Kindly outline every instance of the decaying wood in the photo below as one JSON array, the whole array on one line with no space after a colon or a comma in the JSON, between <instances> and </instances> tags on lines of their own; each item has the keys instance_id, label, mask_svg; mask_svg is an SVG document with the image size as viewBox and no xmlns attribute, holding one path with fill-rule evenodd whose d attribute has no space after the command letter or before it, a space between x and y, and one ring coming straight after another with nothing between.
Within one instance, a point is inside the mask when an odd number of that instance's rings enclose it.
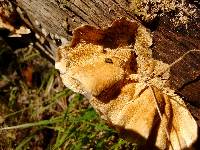
<instances>
[{"instance_id":1,"label":"decaying wood","mask_svg":"<svg viewBox=\"0 0 200 150\"><path fill-rule=\"evenodd\" d=\"M21 15L25 22L31 27L33 31L38 33L41 36L45 36L48 42L51 46L51 50L48 54L52 57L56 48L62 43L53 41L65 38L71 40L72 33L75 28L84 24L92 25L101 28L109 25L114 19L121 17L126 17L130 19L136 19L130 10L128 1L116 0L68 0L62 5L55 0L12 0L13 4L21 9ZM161 60L169 64L173 62L189 50L196 49L200 49L200 21L199 17L188 24L187 27L184 25L178 28L174 27L170 20L170 14L157 19L155 22L145 25L153 30L153 37L154 43L152 47L154 58ZM200 107L200 52L192 52L178 63L171 68L171 87L174 89L188 101L190 102L198 108ZM200 15L200 11L198 10L197 14ZM199 4L196 4L198 8Z\"/></svg>"}]
</instances>

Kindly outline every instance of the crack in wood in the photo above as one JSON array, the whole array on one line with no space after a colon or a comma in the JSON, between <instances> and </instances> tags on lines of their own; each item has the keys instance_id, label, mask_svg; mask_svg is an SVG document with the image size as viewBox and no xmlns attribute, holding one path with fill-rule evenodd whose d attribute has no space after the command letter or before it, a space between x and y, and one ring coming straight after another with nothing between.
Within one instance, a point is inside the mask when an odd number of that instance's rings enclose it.
<instances>
[{"instance_id":1,"label":"crack in wood","mask_svg":"<svg viewBox=\"0 0 200 150\"><path fill-rule=\"evenodd\" d=\"M82 7L78 7L80 6L75 3L71 3L69 0L68 4L69 2L71 7L70 6L71 11L73 8L73 12L76 12L76 15L80 16L83 20L89 24L94 24L92 25L98 26L96 22L93 22L95 21L90 18L86 16L88 16L86 12L85 11L80 8ZM87 20L85 19L83 18L87 18Z\"/></svg>"},{"instance_id":2,"label":"crack in wood","mask_svg":"<svg viewBox=\"0 0 200 150\"><path fill-rule=\"evenodd\" d=\"M92 14L93 18L99 19L97 20L101 20L99 21L98 22L100 26L105 26L104 23L109 21L109 19L108 15L106 15L104 14L108 11L105 11L109 9L107 8L108 9L104 8L105 9L100 8L99 4L98 7L96 6L97 2L92 1L94 0L89 0L87 3L87 4L90 9L92 9L95 14L95 16L93 15ZM82 0L81 1L86 4L86 2L85 2ZM99 17L96 17L97 16Z\"/></svg>"},{"instance_id":3,"label":"crack in wood","mask_svg":"<svg viewBox=\"0 0 200 150\"><path fill-rule=\"evenodd\" d=\"M86 6L87 6L87 10L84 11L88 11L88 14L94 17L91 18L94 18L95 21L94 22L99 25L100 28L102 21L103 23L103 17L102 19L103 16L99 14L98 15L96 10L97 10L99 9L94 9L94 6L89 6L88 4L90 3L87 3L82 0L79 0ZM84 7L82 8L86 9L86 7Z\"/></svg>"}]
</instances>

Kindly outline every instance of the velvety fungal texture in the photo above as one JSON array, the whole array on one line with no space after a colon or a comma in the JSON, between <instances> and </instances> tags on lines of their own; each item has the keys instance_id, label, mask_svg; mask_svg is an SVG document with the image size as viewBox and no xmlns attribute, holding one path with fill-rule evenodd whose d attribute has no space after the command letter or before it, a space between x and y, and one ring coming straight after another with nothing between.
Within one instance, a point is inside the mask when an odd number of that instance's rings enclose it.
<instances>
[{"instance_id":1,"label":"velvety fungal texture","mask_svg":"<svg viewBox=\"0 0 200 150\"><path fill-rule=\"evenodd\" d=\"M57 57L55 66L60 72L64 84L71 89L84 95L89 99L91 104L104 120L119 131L124 138L145 144L148 148L152 147L162 149L178 149L191 148L197 137L197 125L194 119L186 107L182 99L174 93L175 92L168 87L167 80L170 76L169 65L152 58L152 52L150 48L152 44L152 40L150 31L136 21L131 21L124 18L112 22L114 23L109 27L104 29L98 29L88 25L80 27L75 30L71 45L64 45L57 50Z\"/></svg>"}]
</instances>

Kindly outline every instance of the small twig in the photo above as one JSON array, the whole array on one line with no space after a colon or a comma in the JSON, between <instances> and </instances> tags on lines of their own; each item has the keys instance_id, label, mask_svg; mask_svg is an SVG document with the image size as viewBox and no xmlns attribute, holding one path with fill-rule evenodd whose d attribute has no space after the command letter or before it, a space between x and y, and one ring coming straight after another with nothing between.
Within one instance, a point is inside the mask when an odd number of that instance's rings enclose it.
<instances>
[{"instance_id":1,"label":"small twig","mask_svg":"<svg viewBox=\"0 0 200 150\"><path fill-rule=\"evenodd\" d=\"M189 50L189 51L185 53L175 61L168 66L165 70L160 73L156 75L156 77L161 76L168 70L173 66L180 61L188 54L192 52L200 52L200 50Z\"/></svg>"},{"instance_id":2,"label":"small twig","mask_svg":"<svg viewBox=\"0 0 200 150\"><path fill-rule=\"evenodd\" d=\"M149 86L150 89L151 89L152 93L153 93L154 101L155 102L155 105L157 110L160 118L160 117L161 121L163 120L162 114L158 105L157 99L154 90L153 89L152 86ZM170 143L172 147L171 141L170 141L170 136L167 130L167 128L166 127L164 128L167 136L167 138ZM173 148L173 147L172 148Z\"/></svg>"}]
</instances>

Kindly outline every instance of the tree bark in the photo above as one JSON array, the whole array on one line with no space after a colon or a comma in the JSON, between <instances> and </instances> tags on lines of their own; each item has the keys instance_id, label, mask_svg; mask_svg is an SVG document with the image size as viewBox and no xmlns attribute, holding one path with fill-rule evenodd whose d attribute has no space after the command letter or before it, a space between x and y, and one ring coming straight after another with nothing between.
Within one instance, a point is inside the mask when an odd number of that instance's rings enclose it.
<instances>
[{"instance_id":1,"label":"tree bark","mask_svg":"<svg viewBox=\"0 0 200 150\"><path fill-rule=\"evenodd\" d=\"M130 19L137 19L131 11L128 0L68 0L63 4L57 0L12 0L13 4L18 7L18 11L21 17L30 28L41 37L45 39L45 42L40 42L41 46L45 44L43 51L52 59L54 58L54 53L56 49L63 41L63 39L71 40L72 33L75 28L85 24L92 25L101 28L108 26L114 20L121 17L126 17ZM153 52L153 57L166 63L171 64L189 50L198 49L200 50L200 10L197 10L197 18L193 20L187 26L174 27L173 23L169 20L172 16L170 14L157 18L152 23L146 23L141 21L144 25L151 29L153 33L153 44L152 48ZM175 89L179 95L183 96L184 100L190 103L189 107L194 116L200 121L200 52L191 52L171 68L171 73L170 82L171 88ZM187 3L194 3L199 9L199 4L191 0Z\"/></svg>"}]
</instances>

